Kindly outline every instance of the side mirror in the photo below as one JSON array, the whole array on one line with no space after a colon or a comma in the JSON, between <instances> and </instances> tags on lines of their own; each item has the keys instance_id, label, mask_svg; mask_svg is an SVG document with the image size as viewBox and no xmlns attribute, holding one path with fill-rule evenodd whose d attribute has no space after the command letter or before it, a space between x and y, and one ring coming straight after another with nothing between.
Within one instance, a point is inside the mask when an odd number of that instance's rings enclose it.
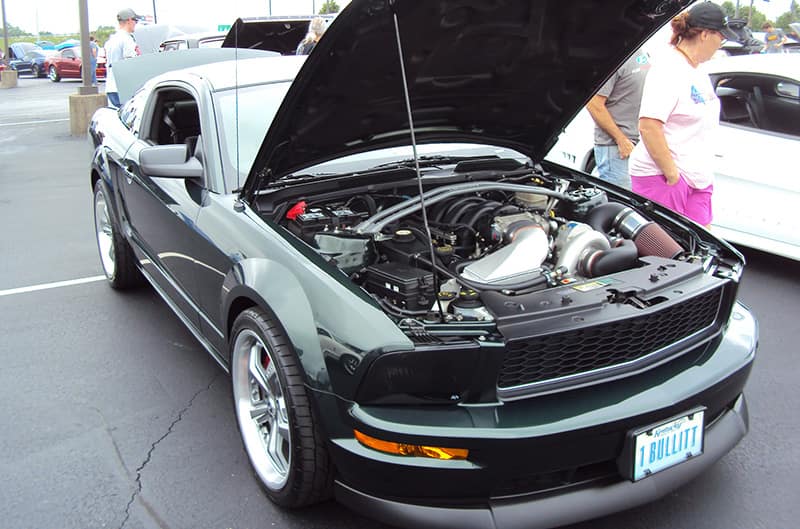
<instances>
[{"instance_id":1,"label":"side mirror","mask_svg":"<svg viewBox=\"0 0 800 529\"><path fill-rule=\"evenodd\" d=\"M203 164L194 156L189 156L187 145L182 144L162 145L143 148L140 153L140 166L143 173L149 176L189 179L203 177Z\"/></svg>"},{"instance_id":2,"label":"side mirror","mask_svg":"<svg viewBox=\"0 0 800 529\"><path fill-rule=\"evenodd\" d=\"M794 83L781 81L777 83L776 87L776 91L779 95L796 99L800 99L800 85Z\"/></svg>"}]
</instances>

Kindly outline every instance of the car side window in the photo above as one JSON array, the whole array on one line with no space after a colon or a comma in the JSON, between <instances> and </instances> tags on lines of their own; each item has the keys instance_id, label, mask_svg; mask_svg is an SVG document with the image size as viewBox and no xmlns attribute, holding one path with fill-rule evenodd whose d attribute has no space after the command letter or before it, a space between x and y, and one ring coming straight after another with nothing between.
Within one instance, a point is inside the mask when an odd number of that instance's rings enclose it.
<instances>
[{"instance_id":1,"label":"car side window","mask_svg":"<svg viewBox=\"0 0 800 529\"><path fill-rule=\"evenodd\" d=\"M197 103L192 95L182 90L176 89L162 89L156 95L152 116L148 133L144 139L155 145L181 144L186 142L187 138L200 136L200 118Z\"/></svg>"},{"instance_id":2,"label":"car side window","mask_svg":"<svg viewBox=\"0 0 800 529\"><path fill-rule=\"evenodd\" d=\"M740 74L727 74L717 79L716 91L721 103L720 121L766 132L785 134L800 137L800 100L786 89L794 83L781 78L764 75Z\"/></svg>"},{"instance_id":3,"label":"car side window","mask_svg":"<svg viewBox=\"0 0 800 529\"><path fill-rule=\"evenodd\" d=\"M186 90L175 87L163 87L158 89L148 98L151 102L148 106L147 119L143 120L143 126L140 138L151 145L185 145L187 159L193 156L203 161L203 150L201 138L201 127L199 107L194 96Z\"/></svg>"},{"instance_id":4,"label":"car side window","mask_svg":"<svg viewBox=\"0 0 800 529\"><path fill-rule=\"evenodd\" d=\"M119 113L120 120L135 136L139 136L139 125L141 121L141 112L145 102L146 102L146 92L140 90L120 108Z\"/></svg>"}]
</instances>

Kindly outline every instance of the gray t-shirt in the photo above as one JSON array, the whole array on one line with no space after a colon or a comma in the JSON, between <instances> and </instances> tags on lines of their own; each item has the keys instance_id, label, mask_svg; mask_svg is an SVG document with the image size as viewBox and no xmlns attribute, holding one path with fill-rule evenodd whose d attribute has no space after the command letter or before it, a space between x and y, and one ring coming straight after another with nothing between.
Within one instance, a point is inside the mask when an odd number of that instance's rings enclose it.
<instances>
[{"instance_id":1,"label":"gray t-shirt","mask_svg":"<svg viewBox=\"0 0 800 529\"><path fill-rule=\"evenodd\" d=\"M647 53L639 51L627 61L600 89L596 94L607 97L606 108L622 132L630 139L635 142L639 140L638 123L638 117L645 78L650 66L649 58ZM594 137L595 145L615 145L616 141L596 124Z\"/></svg>"},{"instance_id":2,"label":"gray t-shirt","mask_svg":"<svg viewBox=\"0 0 800 529\"><path fill-rule=\"evenodd\" d=\"M780 45L785 37L784 32L780 29L773 28L772 30L765 33L764 39L766 47L765 53L778 53L782 52L782 47Z\"/></svg>"}]
</instances>

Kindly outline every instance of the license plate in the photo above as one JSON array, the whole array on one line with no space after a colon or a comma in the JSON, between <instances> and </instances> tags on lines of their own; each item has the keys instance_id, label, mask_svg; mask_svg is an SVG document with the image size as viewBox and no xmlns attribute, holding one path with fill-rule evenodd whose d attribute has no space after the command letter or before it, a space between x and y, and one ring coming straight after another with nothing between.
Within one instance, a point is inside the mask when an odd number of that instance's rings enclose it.
<instances>
[{"instance_id":1,"label":"license plate","mask_svg":"<svg viewBox=\"0 0 800 529\"><path fill-rule=\"evenodd\" d=\"M703 454L704 412L701 408L688 414L633 432L633 468L632 479L636 481Z\"/></svg>"}]
</instances>

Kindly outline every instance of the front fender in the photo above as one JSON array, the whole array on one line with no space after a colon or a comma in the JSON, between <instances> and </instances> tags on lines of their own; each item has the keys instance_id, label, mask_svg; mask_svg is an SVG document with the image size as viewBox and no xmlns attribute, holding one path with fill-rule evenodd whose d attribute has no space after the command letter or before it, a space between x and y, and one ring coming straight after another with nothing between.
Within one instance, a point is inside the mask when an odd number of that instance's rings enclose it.
<instances>
[{"instance_id":1,"label":"front fender","mask_svg":"<svg viewBox=\"0 0 800 529\"><path fill-rule=\"evenodd\" d=\"M221 321L229 321L234 302L239 299L246 298L271 311L277 319L290 340L295 351L308 373L319 369L318 361L321 357L320 344L315 331L316 327L312 309L300 283L291 270L277 262L261 258L242 260L228 273L222 287L225 293L223 311L224 317ZM229 341L229 329L225 329Z\"/></svg>"},{"instance_id":2,"label":"front fender","mask_svg":"<svg viewBox=\"0 0 800 529\"><path fill-rule=\"evenodd\" d=\"M227 275L222 286L223 294L222 321L231 322L244 299L272 311L292 345L304 369L307 382L315 389L331 391L334 385L339 393L353 394L361 373L357 366L369 353L413 349L411 342L383 312L352 292L352 285L346 286L298 255L293 257L290 267L274 259L260 258L244 259L235 265ZM348 365L348 371L337 368L345 361ZM330 365L336 365L335 373L329 371ZM225 335L230 342L228 328Z\"/></svg>"}]
</instances>

